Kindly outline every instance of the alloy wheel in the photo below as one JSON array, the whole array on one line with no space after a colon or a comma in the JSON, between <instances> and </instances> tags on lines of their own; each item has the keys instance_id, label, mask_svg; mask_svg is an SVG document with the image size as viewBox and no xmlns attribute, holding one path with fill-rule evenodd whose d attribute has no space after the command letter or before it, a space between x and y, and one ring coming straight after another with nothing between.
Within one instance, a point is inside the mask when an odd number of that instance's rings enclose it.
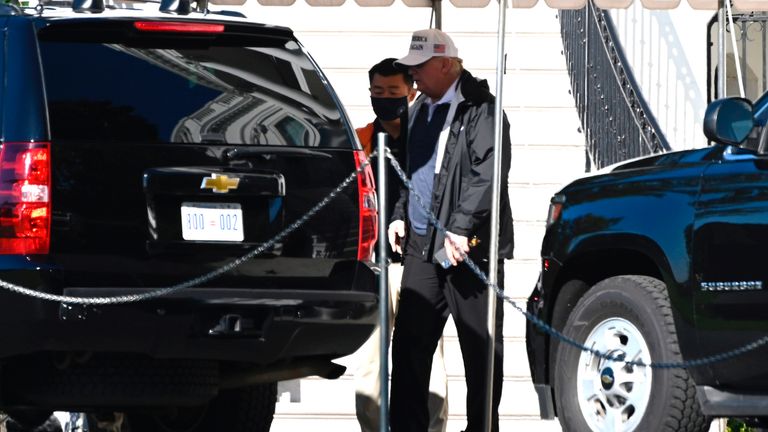
<instances>
[{"instance_id":1,"label":"alloy wheel","mask_svg":"<svg viewBox=\"0 0 768 432\"><path fill-rule=\"evenodd\" d=\"M580 355L577 379L577 395L582 415L592 431L621 432L630 432L635 430L640 422L649 402L652 380L652 369L648 367L633 366L627 365L624 361L604 359L584 350ZM585 341L585 345L597 351L610 354L617 359L639 361L649 364L651 360L649 349L644 337L638 328L629 321L621 318L611 318L602 322L594 328Z\"/></svg>"}]
</instances>

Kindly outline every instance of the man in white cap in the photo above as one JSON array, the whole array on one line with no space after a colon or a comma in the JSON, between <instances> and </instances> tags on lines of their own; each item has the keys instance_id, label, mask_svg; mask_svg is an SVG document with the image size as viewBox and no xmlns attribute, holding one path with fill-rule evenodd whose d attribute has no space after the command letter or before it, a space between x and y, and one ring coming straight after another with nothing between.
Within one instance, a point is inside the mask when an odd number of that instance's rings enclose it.
<instances>
[{"instance_id":1,"label":"man in white cap","mask_svg":"<svg viewBox=\"0 0 768 432\"><path fill-rule=\"evenodd\" d=\"M432 356L448 316L452 315L457 329L465 369L467 389L467 432L484 432L488 339L487 324L487 288L468 266L459 264L467 256L487 273L494 149L494 99L485 81L479 81L464 69L456 47L448 35L437 29L414 31L408 55L396 62L407 66L421 94L410 110L406 159L406 169L414 188L403 193L394 210L388 234L391 247L404 255L404 266L399 309L396 319L393 340L393 364L390 412L392 432L426 431L428 420L428 391ZM511 153L508 122L505 117L501 154L501 191L498 281L503 288L503 259L513 257L513 229L507 182ZM500 401L503 372L503 308L500 303L494 320L496 325L491 427L498 432L498 406ZM448 230L447 236L434 226L430 213ZM430 211L426 211L418 204L417 195Z\"/></svg>"}]
</instances>

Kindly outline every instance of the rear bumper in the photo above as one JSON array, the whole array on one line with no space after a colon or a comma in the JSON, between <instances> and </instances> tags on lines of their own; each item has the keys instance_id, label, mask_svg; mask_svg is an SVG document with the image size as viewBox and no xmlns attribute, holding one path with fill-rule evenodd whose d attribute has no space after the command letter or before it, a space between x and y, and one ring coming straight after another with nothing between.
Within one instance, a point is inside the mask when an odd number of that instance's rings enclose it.
<instances>
[{"instance_id":1,"label":"rear bumper","mask_svg":"<svg viewBox=\"0 0 768 432\"><path fill-rule=\"evenodd\" d=\"M4 291L0 293L0 327L3 333L3 342L0 346L0 358L37 352L78 351L142 353L158 358L205 359L244 362L267 365L309 357L336 358L352 353L368 338L377 322L378 296L368 292L337 291L232 289L190 288L156 299L126 304L99 306L81 306L39 301ZM102 297L143 293L151 290L136 288L69 288L64 290L65 295L84 297Z\"/></svg>"}]
</instances>

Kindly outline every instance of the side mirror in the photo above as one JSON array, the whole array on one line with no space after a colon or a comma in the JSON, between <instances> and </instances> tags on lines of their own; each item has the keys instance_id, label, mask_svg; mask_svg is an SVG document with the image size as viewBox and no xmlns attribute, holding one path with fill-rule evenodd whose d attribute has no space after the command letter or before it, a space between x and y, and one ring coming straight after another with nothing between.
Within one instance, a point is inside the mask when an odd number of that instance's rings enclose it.
<instances>
[{"instance_id":1,"label":"side mirror","mask_svg":"<svg viewBox=\"0 0 768 432\"><path fill-rule=\"evenodd\" d=\"M180 15L190 15L191 9L190 0L161 0L159 10L164 13L168 13Z\"/></svg>"},{"instance_id":2,"label":"side mirror","mask_svg":"<svg viewBox=\"0 0 768 432\"><path fill-rule=\"evenodd\" d=\"M748 99L733 97L716 100L710 103L706 110L704 120L704 134L710 140L719 143L730 145L739 145L748 137L754 126L753 108L752 104Z\"/></svg>"},{"instance_id":3,"label":"side mirror","mask_svg":"<svg viewBox=\"0 0 768 432\"><path fill-rule=\"evenodd\" d=\"M95 14L105 12L105 7L104 0L74 0L72 4L72 8L74 12L79 13L91 13Z\"/></svg>"}]
</instances>

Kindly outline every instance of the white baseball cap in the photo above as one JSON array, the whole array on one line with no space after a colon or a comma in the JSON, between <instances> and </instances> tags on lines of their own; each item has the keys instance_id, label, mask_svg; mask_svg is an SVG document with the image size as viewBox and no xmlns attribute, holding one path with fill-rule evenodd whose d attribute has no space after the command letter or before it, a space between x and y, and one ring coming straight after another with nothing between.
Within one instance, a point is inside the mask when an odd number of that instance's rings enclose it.
<instances>
[{"instance_id":1,"label":"white baseball cap","mask_svg":"<svg viewBox=\"0 0 768 432\"><path fill-rule=\"evenodd\" d=\"M408 55L394 62L408 66L414 66L423 63L436 56L445 57L458 57L458 50L449 36L440 30L436 29L426 29L413 32L410 47Z\"/></svg>"}]
</instances>

